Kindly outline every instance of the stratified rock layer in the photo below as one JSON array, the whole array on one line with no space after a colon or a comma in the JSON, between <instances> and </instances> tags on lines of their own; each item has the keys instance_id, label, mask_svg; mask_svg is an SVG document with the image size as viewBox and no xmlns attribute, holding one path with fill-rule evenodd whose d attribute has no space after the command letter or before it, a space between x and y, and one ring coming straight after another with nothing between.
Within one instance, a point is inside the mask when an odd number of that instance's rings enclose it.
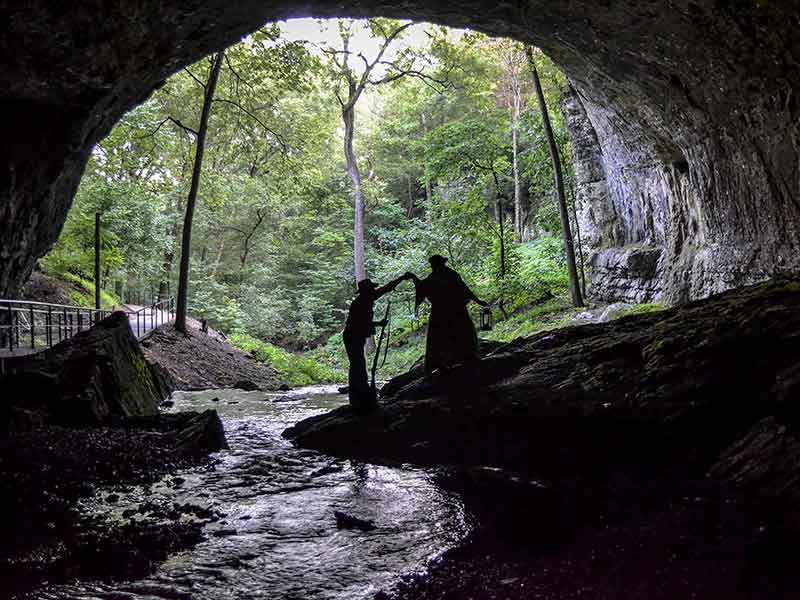
<instances>
[{"instance_id":1,"label":"stratified rock layer","mask_svg":"<svg viewBox=\"0 0 800 600\"><path fill-rule=\"evenodd\" d=\"M800 239L800 49L797 36L800 8L794 2L755 2L740 0L649 1L531 0L516 3L485 0L405 0L357 0L344 4L322 0L305 2L252 0L188 3L175 0L133 0L122 3L32 1L0 3L0 22L5 24L0 50L13 59L0 74L0 133L5 141L0 149L0 298L16 295L39 257L56 241L92 147L108 133L116 121L179 68L236 41L266 21L295 16L387 16L432 21L516 38L542 47L571 79L600 148L608 200L601 219L615 231L614 247L636 244L661 248L664 253L657 274L658 286L668 300L686 300L798 268Z\"/></svg>"},{"instance_id":2,"label":"stratified rock layer","mask_svg":"<svg viewBox=\"0 0 800 600\"><path fill-rule=\"evenodd\" d=\"M611 472L654 472L680 464L701 477L709 468L720 481L742 480L787 498L797 498L800 491L796 460L798 443L791 432L800 427L800 413L796 405L800 367L800 281L779 281L734 291L655 314L627 317L614 322L561 329L514 341L483 358L477 367L458 369L436 380L418 379L393 385L394 391L371 415L357 416L347 407L302 422L284 433L299 445L344 456L430 464L483 465L520 470L545 479L597 478Z\"/></svg>"}]
</instances>

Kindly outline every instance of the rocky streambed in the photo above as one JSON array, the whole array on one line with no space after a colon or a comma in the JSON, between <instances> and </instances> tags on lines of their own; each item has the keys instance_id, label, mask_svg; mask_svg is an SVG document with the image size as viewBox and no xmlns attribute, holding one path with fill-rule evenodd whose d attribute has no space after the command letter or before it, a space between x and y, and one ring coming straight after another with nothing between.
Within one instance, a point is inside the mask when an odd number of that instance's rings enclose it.
<instances>
[{"instance_id":1,"label":"rocky streambed","mask_svg":"<svg viewBox=\"0 0 800 600\"><path fill-rule=\"evenodd\" d=\"M105 487L80 502L77 510L95 523L104 523L109 531L147 521L171 523L194 532L190 547L175 551L151 573L79 574L75 580L40 586L24 597L40 599L95 598L176 598L221 599L225 598L340 599L371 598L378 590L394 586L402 575L418 573L430 560L458 543L470 530L459 496L434 484L436 473L420 468L374 465L333 458L317 452L295 448L280 433L296 421L339 407L346 401L333 387L317 387L278 393L219 390L174 393L171 411L217 409L224 424L230 449L212 456L209 462L178 470L148 483ZM336 517L336 513L347 515L351 520Z\"/></svg>"}]
</instances>

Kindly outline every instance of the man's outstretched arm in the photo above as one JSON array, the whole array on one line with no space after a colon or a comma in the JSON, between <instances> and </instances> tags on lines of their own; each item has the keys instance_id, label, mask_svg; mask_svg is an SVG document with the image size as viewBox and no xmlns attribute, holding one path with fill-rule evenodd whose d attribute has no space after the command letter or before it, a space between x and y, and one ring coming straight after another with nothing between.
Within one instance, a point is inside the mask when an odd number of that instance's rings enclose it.
<instances>
[{"instance_id":1,"label":"man's outstretched arm","mask_svg":"<svg viewBox=\"0 0 800 600\"><path fill-rule=\"evenodd\" d=\"M407 273L389 282L383 286L376 288L375 293L375 297L376 299L392 291L404 280L409 278Z\"/></svg>"}]
</instances>

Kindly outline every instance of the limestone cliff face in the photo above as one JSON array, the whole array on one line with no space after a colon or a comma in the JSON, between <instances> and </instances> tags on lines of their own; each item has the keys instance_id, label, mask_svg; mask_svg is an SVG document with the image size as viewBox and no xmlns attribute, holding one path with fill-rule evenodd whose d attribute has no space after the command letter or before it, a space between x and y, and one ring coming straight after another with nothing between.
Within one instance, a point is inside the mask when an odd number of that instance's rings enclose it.
<instances>
[{"instance_id":1,"label":"limestone cliff face","mask_svg":"<svg viewBox=\"0 0 800 600\"><path fill-rule=\"evenodd\" d=\"M0 220L0 297L16 294L41 255L56 241L91 149L124 114L179 68L234 42L266 21L295 16L384 16L425 20L512 37L540 46L566 73L578 92L601 150L608 204L594 203L605 249L637 245L660 249L652 292L671 300L694 298L800 266L800 101L799 7L793 2L754 2L747 0L642 1L548 0L497 3L492 0L357 0L344 4L328 1L258 0L187 2L176 0L132 0L123 3L63 2L52 0L0 2L0 21L6 25L0 40L0 51L13 59L0 74ZM610 272L631 260L613 254L596 258ZM610 290L622 288L622 281L606 285Z\"/></svg>"},{"instance_id":2,"label":"limestone cliff face","mask_svg":"<svg viewBox=\"0 0 800 600\"><path fill-rule=\"evenodd\" d=\"M798 112L791 87L753 100L754 105L736 105L733 96L724 100L718 112L706 113L685 83L673 78L664 91L663 110L645 117L645 128L640 116L644 109L622 98L616 107L571 86L563 96L562 104L577 161L577 208L582 237L590 252L591 294L600 300L659 301L676 302L700 298L722 291L800 269L798 246L798 177L797 168ZM784 102L777 112L766 111L769 95ZM721 81L716 73L721 89L730 89L731 81ZM718 91L701 89L695 92L709 97Z\"/></svg>"}]
</instances>

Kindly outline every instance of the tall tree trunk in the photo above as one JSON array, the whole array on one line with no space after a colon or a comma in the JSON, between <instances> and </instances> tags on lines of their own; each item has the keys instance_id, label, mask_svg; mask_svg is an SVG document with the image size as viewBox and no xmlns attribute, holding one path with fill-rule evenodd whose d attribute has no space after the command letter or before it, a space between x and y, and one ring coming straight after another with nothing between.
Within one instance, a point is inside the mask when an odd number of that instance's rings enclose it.
<instances>
[{"instance_id":1,"label":"tall tree trunk","mask_svg":"<svg viewBox=\"0 0 800 600\"><path fill-rule=\"evenodd\" d=\"M523 242L523 214L521 200L521 179L519 174L518 153L518 134L520 111L520 103L519 94L515 92L514 104L512 116L512 157L514 188L514 217L515 235L516 241Z\"/></svg>"},{"instance_id":2,"label":"tall tree trunk","mask_svg":"<svg viewBox=\"0 0 800 600\"><path fill-rule=\"evenodd\" d=\"M575 307L580 307L584 305L577 273L574 248L570 225L561 167L560 157L554 137L537 69L535 64L532 46L526 46L526 53L542 117L543 128L547 139L554 172L555 184L557 189L560 219L563 233L569 278L570 290L572 302Z\"/></svg>"},{"instance_id":3,"label":"tall tree trunk","mask_svg":"<svg viewBox=\"0 0 800 600\"><path fill-rule=\"evenodd\" d=\"M353 145L353 139L355 124L355 103L349 101L342 111L342 116L345 127L344 148L347 170L353 184L354 196L354 265L356 282L366 279L364 241L364 206L361 177ZM350 97L355 96L355 86L351 81L350 86Z\"/></svg>"},{"instance_id":4,"label":"tall tree trunk","mask_svg":"<svg viewBox=\"0 0 800 600\"><path fill-rule=\"evenodd\" d=\"M167 239L171 240L169 244L164 250L162 266L162 271L158 294L160 300L165 300L169 294L169 284L173 267L174 255L174 245L177 234L177 222L173 221L166 229Z\"/></svg>"},{"instance_id":5,"label":"tall tree trunk","mask_svg":"<svg viewBox=\"0 0 800 600\"><path fill-rule=\"evenodd\" d=\"M581 238L580 224L578 219L576 193L575 187L570 179L566 179L569 183L569 195L572 204L573 222L574 220L576 238L578 253L580 273L581 288L584 299L586 296L586 288L585 265L584 255ZM562 164L564 162L562 156Z\"/></svg>"},{"instance_id":6,"label":"tall tree trunk","mask_svg":"<svg viewBox=\"0 0 800 600\"><path fill-rule=\"evenodd\" d=\"M429 224L431 221L432 186L431 182L430 169L427 159L425 160L424 171L426 202L426 217ZM424 133L427 137L428 132L427 119L424 111L421 115L421 119Z\"/></svg>"},{"instance_id":7,"label":"tall tree trunk","mask_svg":"<svg viewBox=\"0 0 800 600\"><path fill-rule=\"evenodd\" d=\"M197 133L195 157L192 174L191 188L188 195L182 235L181 257L180 265L175 325L175 329L185 333L186 329L188 286L191 246L192 223L201 174L203 157L209 117L218 78L224 56L224 51L220 51L215 56L205 91L199 128Z\"/></svg>"}]
</instances>

